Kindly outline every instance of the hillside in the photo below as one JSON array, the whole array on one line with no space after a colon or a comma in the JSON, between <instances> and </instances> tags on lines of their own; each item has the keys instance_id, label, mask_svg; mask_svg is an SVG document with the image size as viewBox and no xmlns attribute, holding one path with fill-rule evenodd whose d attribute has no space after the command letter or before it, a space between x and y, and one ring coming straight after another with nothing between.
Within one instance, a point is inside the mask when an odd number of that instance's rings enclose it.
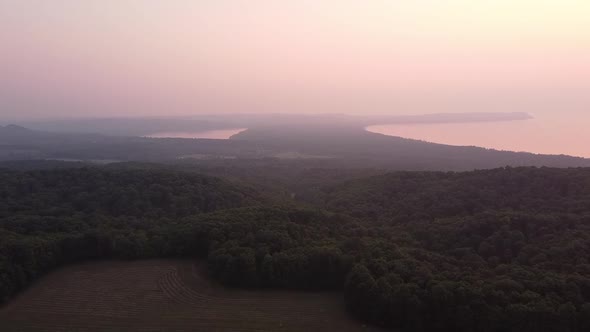
<instances>
[{"instance_id":1,"label":"hillside","mask_svg":"<svg viewBox=\"0 0 590 332\"><path fill-rule=\"evenodd\" d=\"M356 175L339 184L315 182L316 172L310 172L308 182L321 186L322 195L310 196L305 209L295 201L268 200L254 190L218 179L183 171L168 170L144 164L44 171L1 171L3 186L0 192L0 294L6 299L35 280L37 276L57 265L101 258L145 258L180 257L206 260L209 274L216 280L230 287L342 291L351 314L374 325L409 331L520 331L584 331L590 328L590 198L590 169L510 168L460 173L426 172L400 172L361 178Z\"/></svg>"},{"instance_id":2,"label":"hillside","mask_svg":"<svg viewBox=\"0 0 590 332\"><path fill-rule=\"evenodd\" d=\"M384 240L378 244L359 241L370 254L348 277L348 300L354 311L375 323L405 328L411 331L581 331L590 327L590 266L587 258L590 254L590 169L506 168L464 173L400 172L352 181L326 189L324 208L357 217L371 225L366 236Z\"/></svg>"}]
</instances>

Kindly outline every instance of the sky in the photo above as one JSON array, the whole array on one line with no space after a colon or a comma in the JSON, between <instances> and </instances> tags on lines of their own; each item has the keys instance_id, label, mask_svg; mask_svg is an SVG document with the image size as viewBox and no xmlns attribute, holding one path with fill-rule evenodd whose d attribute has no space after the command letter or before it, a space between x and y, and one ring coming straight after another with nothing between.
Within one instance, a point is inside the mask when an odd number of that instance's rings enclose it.
<instances>
[{"instance_id":1,"label":"sky","mask_svg":"<svg viewBox=\"0 0 590 332\"><path fill-rule=\"evenodd\" d=\"M57 116L163 116L205 113L292 113L411 114L458 112L522 111L543 114L581 116L590 112L590 0L204 0L0 0L0 118L45 118Z\"/></svg>"}]
</instances>

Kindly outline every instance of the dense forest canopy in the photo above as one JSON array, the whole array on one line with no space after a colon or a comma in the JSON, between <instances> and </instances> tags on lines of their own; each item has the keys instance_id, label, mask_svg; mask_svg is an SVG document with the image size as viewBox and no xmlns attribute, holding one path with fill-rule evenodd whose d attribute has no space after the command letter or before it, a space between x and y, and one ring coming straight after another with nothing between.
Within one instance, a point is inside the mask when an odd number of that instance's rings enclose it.
<instances>
[{"instance_id":1,"label":"dense forest canopy","mask_svg":"<svg viewBox=\"0 0 590 332\"><path fill-rule=\"evenodd\" d=\"M320 290L341 289L351 313L372 324L409 331L584 331L590 327L590 169L508 168L469 172L396 172L385 174L370 170L294 169L263 164L266 176L255 175L253 169L230 167L217 173L225 179L198 174L187 165L165 166L142 164L91 166L76 164L68 169L62 164L49 163L51 170L31 166L29 171L0 170L0 298L6 300L55 266L83 260L105 258L193 257L207 260L211 275L218 281L233 287L273 287ZM303 190L302 183L316 188L310 191ZM282 195L294 190L301 195ZM198 170L213 173L207 166ZM285 179L272 185L273 178Z\"/></svg>"}]
</instances>

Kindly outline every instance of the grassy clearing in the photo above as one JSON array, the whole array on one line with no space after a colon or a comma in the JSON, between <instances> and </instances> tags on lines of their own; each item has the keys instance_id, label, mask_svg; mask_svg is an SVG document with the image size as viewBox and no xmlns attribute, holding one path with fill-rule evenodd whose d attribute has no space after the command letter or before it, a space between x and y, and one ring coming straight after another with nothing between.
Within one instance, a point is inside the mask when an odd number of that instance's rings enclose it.
<instances>
[{"instance_id":1,"label":"grassy clearing","mask_svg":"<svg viewBox=\"0 0 590 332\"><path fill-rule=\"evenodd\" d=\"M260 291L227 289L213 283L206 276L203 267L188 261L164 260L150 260L131 262L108 262L88 263L64 268L49 274L0 310L0 330L7 331L235 331L377 331L350 318L347 314L340 294L281 291Z\"/></svg>"}]
</instances>

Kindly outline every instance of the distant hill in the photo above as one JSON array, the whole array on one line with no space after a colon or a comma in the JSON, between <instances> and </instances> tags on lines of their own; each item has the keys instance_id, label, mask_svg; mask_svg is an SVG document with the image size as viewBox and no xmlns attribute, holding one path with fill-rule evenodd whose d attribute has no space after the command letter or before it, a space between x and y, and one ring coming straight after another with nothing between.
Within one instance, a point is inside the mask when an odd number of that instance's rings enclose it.
<instances>
[{"instance_id":1,"label":"distant hill","mask_svg":"<svg viewBox=\"0 0 590 332\"><path fill-rule=\"evenodd\" d=\"M0 161L42 159L103 162L122 161L134 161L167 162L188 159L203 161L215 159L231 160L256 159L286 159L323 168L376 168L402 170L463 170L482 169L511 166L590 167L590 159L559 155L543 155L492 150L476 147L461 147L387 136L368 132L357 126L341 123L336 125L314 124L283 126L262 126L249 129L227 140L201 139L163 139L127 136L110 136L98 134L80 134L37 131L14 125L0 127Z\"/></svg>"},{"instance_id":2,"label":"distant hill","mask_svg":"<svg viewBox=\"0 0 590 332\"><path fill-rule=\"evenodd\" d=\"M20 140L25 139L35 134L35 132L24 127L16 125L0 126L0 139L2 140L0 144L7 144L10 140L14 139L18 139Z\"/></svg>"},{"instance_id":3,"label":"distant hill","mask_svg":"<svg viewBox=\"0 0 590 332\"><path fill-rule=\"evenodd\" d=\"M1 126L0 127L0 131L16 133L21 132L25 132L29 131L28 129L18 125L10 124L11 125Z\"/></svg>"}]
</instances>

